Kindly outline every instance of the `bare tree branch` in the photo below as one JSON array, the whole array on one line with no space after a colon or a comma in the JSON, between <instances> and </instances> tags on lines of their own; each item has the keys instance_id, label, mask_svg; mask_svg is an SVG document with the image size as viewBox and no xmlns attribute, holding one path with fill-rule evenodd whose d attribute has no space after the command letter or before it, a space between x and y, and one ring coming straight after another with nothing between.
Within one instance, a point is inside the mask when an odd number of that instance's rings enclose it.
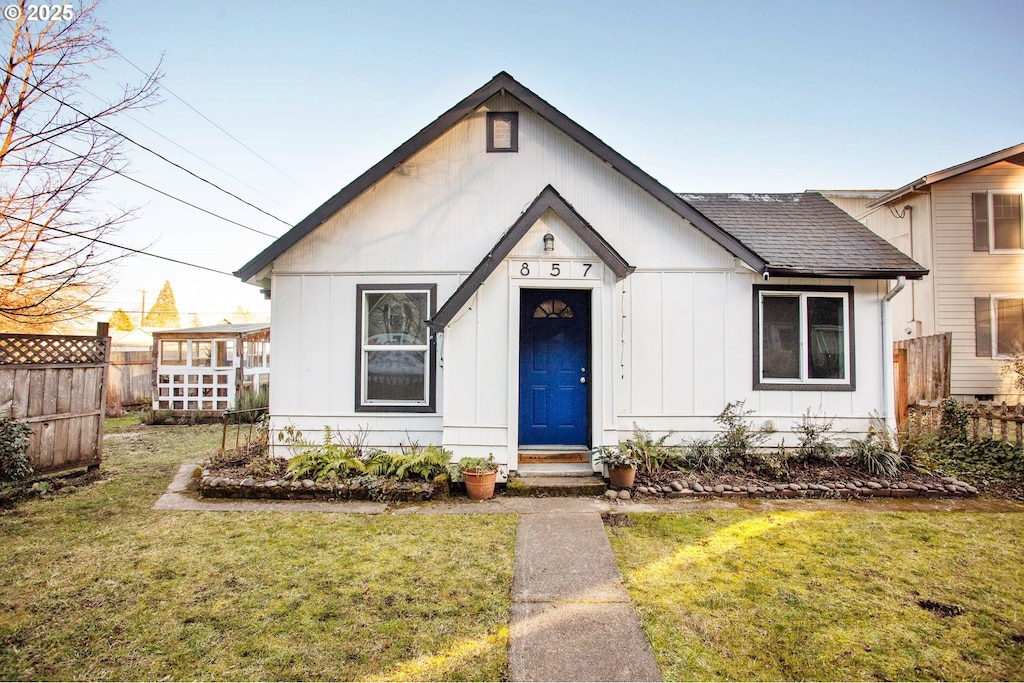
<instances>
[{"instance_id":1,"label":"bare tree branch","mask_svg":"<svg viewBox=\"0 0 1024 683\"><path fill-rule=\"evenodd\" d=\"M113 214L97 208L91 198L107 178L125 171L124 139L108 126L117 114L154 105L159 74L158 68L139 83L126 85L115 97L90 114L80 102L89 73L97 62L115 55L95 17L96 3L75 5L72 20L27 21L26 0L21 0L21 19L9 24L13 32L8 50L0 58L0 253L0 329L47 331L54 325L91 313L90 302L108 288L112 265L129 252L111 250L106 239L134 216L131 210Z\"/></svg>"}]
</instances>

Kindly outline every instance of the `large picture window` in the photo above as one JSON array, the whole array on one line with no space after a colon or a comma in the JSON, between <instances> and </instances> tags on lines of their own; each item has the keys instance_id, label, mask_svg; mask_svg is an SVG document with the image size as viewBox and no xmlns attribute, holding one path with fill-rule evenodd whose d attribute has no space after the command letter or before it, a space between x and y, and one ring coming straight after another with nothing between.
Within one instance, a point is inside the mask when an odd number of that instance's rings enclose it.
<instances>
[{"instance_id":1,"label":"large picture window","mask_svg":"<svg viewBox=\"0 0 1024 683\"><path fill-rule=\"evenodd\" d=\"M809 289L782 287L755 287L754 314L755 318L754 361L754 389L781 389L850 390L854 388L852 327L851 288L831 288Z\"/></svg>"},{"instance_id":2,"label":"large picture window","mask_svg":"<svg viewBox=\"0 0 1024 683\"><path fill-rule=\"evenodd\" d=\"M356 396L356 410L382 410L418 412L432 412L434 408L434 343L426 322L434 313L436 290L435 285L396 285L380 286L358 285L357 289L359 317L357 321L358 377Z\"/></svg>"}]
</instances>

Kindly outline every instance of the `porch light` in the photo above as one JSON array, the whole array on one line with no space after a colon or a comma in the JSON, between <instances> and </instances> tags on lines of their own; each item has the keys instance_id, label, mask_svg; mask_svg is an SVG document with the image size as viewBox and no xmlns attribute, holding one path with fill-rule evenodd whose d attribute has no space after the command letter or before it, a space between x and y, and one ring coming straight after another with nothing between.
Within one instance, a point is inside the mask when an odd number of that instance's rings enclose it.
<instances>
[{"instance_id":1,"label":"porch light","mask_svg":"<svg viewBox=\"0 0 1024 683\"><path fill-rule=\"evenodd\" d=\"M543 238L544 244L544 252L554 252L554 237L551 233L547 233Z\"/></svg>"}]
</instances>

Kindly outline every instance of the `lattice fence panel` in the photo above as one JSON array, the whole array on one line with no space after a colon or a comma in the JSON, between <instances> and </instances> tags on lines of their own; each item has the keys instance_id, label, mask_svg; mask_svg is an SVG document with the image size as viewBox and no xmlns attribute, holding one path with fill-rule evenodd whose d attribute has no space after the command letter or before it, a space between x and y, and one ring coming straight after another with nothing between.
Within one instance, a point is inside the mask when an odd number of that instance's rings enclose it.
<instances>
[{"instance_id":1,"label":"lattice fence panel","mask_svg":"<svg viewBox=\"0 0 1024 683\"><path fill-rule=\"evenodd\" d=\"M107 341L103 338L83 337L69 337L50 335L0 335L0 365L92 364L104 362Z\"/></svg>"}]
</instances>

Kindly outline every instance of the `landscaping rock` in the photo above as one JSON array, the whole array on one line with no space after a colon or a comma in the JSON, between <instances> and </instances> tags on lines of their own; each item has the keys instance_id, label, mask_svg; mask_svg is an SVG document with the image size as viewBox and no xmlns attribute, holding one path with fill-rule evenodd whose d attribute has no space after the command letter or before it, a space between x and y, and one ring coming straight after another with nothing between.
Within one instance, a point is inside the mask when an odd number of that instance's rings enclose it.
<instances>
[{"instance_id":1,"label":"landscaping rock","mask_svg":"<svg viewBox=\"0 0 1024 683\"><path fill-rule=\"evenodd\" d=\"M791 483L787 486L789 490L796 491L800 490L800 486L795 483Z\"/></svg>"},{"instance_id":2,"label":"landscaping rock","mask_svg":"<svg viewBox=\"0 0 1024 683\"><path fill-rule=\"evenodd\" d=\"M867 482L867 487L874 490L882 489L883 488L882 484L877 482L871 481L872 482Z\"/></svg>"},{"instance_id":3,"label":"landscaping rock","mask_svg":"<svg viewBox=\"0 0 1024 683\"><path fill-rule=\"evenodd\" d=\"M278 486L279 482L276 480L267 480L266 485L268 488L272 488Z\"/></svg>"},{"instance_id":4,"label":"landscaping rock","mask_svg":"<svg viewBox=\"0 0 1024 683\"><path fill-rule=\"evenodd\" d=\"M610 500L615 500L618 496L618 492L612 489L610 489L605 492L604 496Z\"/></svg>"},{"instance_id":5,"label":"landscaping rock","mask_svg":"<svg viewBox=\"0 0 1024 683\"><path fill-rule=\"evenodd\" d=\"M724 485L719 484L713 487L713 491L716 493L720 493L724 492L725 488Z\"/></svg>"},{"instance_id":6,"label":"landscaping rock","mask_svg":"<svg viewBox=\"0 0 1024 683\"><path fill-rule=\"evenodd\" d=\"M241 487L251 488L255 486L255 479L251 477L247 477L241 481Z\"/></svg>"},{"instance_id":7,"label":"landscaping rock","mask_svg":"<svg viewBox=\"0 0 1024 683\"><path fill-rule=\"evenodd\" d=\"M680 481L672 481L670 484L671 489L677 491L681 491L685 488Z\"/></svg>"},{"instance_id":8,"label":"landscaping rock","mask_svg":"<svg viewBox=\"0 0 1024 683\"><path fill-rule=\"evenodd\" d=\"M301 486L306 489L310 489L314 487L315 483L312 479L303 479L301 482Z\"/></svg>"},{"instance_id":9,"label":"landscaping rock","mask_svg":"<svg viewBox=\"0 0 1024 683\"><path fill-rule=\"evenodd\" d=\"M698 482L693 483L693 490L698 493L702 493L705 492L705 488Z\"/></svg>"},{"instance_id":10,"label":"landscaping rock","mask_svg":"<svg viewBox=\"0 0 1024 683\"><path fill-rule=\"evenodd\" d=\"M618 499L623 500L631 500L631 495L629 489L624 489L618 492Z\"/></svg>"}]
</instances>

